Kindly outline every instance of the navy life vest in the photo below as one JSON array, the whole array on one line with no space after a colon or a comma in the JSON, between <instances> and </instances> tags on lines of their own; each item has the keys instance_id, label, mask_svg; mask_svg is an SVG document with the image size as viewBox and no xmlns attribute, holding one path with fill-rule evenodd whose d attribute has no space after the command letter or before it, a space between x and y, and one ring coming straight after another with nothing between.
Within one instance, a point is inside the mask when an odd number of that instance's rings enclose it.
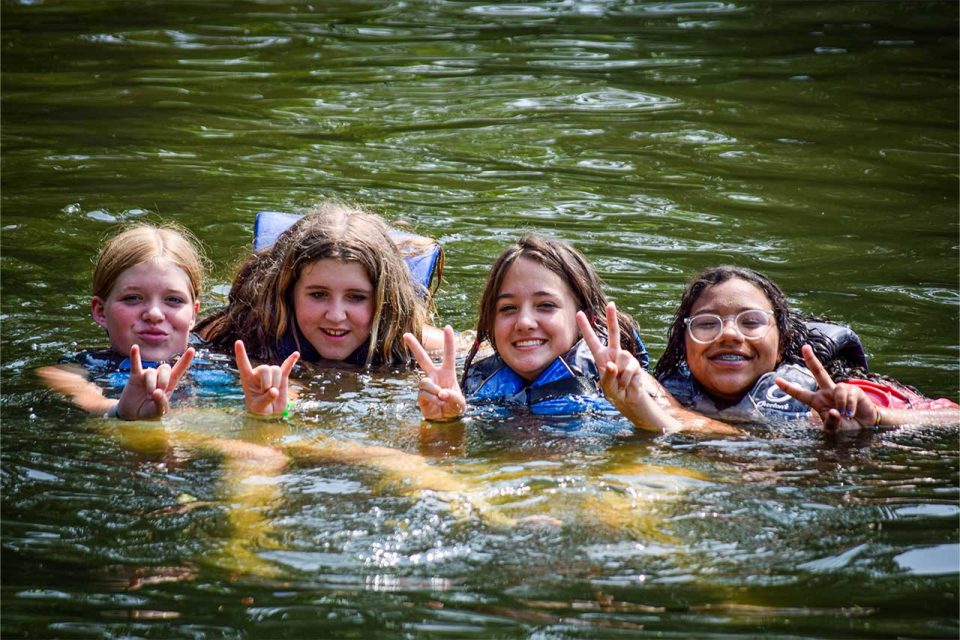
<instances>
[{"instance_id":1,"label":"navy life vest","mask_svg":"<svg viewBox=\"0 0 960 640\"><path fill-rule=\"evenodd\" d=\"M390 236L398 247L409 270L413 281L421 295L426 295L434 278L442 253L440 245L426 237L390 228ZM270 211L262 211L256 215L254 229L254 251L259 252L273 245L279 236L304 216L298 214Z\"/></svg>"},{"instance_id":2,"label":"navy life vest","mask_svg":"<svg viewBox=\"0 0 960 640\"><path fill-rule=\"evenodd\" d=\"M567 416L596 412L617 414L617 410L606 400L598 386L599 373L592 355L586 343L581 340L569 351L556 359L532 382L528 382L507 366L499 355L492 355L471 365L463 379L463 391L470 403L493 403L506 406L527 406L535 415L552 416Z\"/></svg>"}]
</instances>

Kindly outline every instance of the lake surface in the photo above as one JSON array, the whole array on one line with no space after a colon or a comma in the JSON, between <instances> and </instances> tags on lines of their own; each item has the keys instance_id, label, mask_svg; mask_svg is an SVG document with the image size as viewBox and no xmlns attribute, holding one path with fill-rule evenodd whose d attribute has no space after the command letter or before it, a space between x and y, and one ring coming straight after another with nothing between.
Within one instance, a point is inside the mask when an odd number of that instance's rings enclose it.
<instances>
[{"instance_id":1,"label":"lake surface","mask_svg":"<svg viewBox=\"0 0 960 640\"><path fill-rule=\"evenodd\" d=\"M619 435L615 424L587 422L576 435L524 415L504 420L484 415L456 428L420 424L413 373L310 371L298 415L286 425L247 420L236 397L186 402L159 426L93 421L42 388L33 370L105 339L89 317L90 271L99 243L125 221L174 219L204 242L212 267L201 313L222 303L233 269L252 241L252 217L260 210L300 211L331 196L365 204L440 241L448 253L437 321L470 329L482 281L494 257L525 228L570 239L595 263L617 305L636 316L653 357L658 357L685 279L709 264L733 263L762 270L779 282L799 309L853 325L864 342L872 367L936 396L959 397L960 267L958 259L958 7L953 2L292 2L4 0L0 68L2 248L2 634L4 638L233 638L958 637L960 517L957 430L916 427L861 437L832 437L795 426L734 441ZM403 454L388 465L343 460L343 442L390 448ZM243 446L291 457L245 456Z\"/></svg>"}]
</instances>

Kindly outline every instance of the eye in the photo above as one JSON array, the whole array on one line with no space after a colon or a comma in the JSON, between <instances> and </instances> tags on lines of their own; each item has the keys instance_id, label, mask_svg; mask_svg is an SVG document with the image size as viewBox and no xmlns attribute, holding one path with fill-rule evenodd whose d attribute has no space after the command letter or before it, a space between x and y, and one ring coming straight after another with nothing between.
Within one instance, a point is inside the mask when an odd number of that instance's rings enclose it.
<instances>
[{"instance_id":1,"label":"eye","mask_svg":"<svg viewBox=\"0 0 960 640\"><path fill-rule=\"evenodd\" d=\"M165 298L165 303L176 306L187 304L187 300L185 298L178 296L169 296Z\"/></svg>"},{"instance_id":2,"label":"eye","mask_svg":"<svg viewBox=\"0 0 960 640\"><path fill-rule=\"evenodd\" d=\"M516 310L516 306L512 304L504 304L498 308L498 313L508 313L512 312Z\"/></svg>"},{"instance_id":3,"label":"eye","mask_svg":"<svg viewBox=\"0 0 960 640\"><path fill-rule=\"evenodd\" d=\"M558 308L557 304L551 301L547 301L537 304L538 309L545 310L553 310Z\"/></svg>"},{"instance_id":4,"label":"eye","mask_svg":"<svg viewBox=\"0 0 960 640\"><path fill-rule=\"evenodd\" d=\"M311 292L307 295L312 298L319 300L328 297L328 292L320 290L316 290Z\"/></svg>"},{"instance_id":5,"label":"eye","mask_svg":"<svg viewBox=\"0 0 960 640\"><path fill-rule=\"evenodd\" d=\"M714 330L720 326L720 322L717 318L694 318L691 324L695 329Z\"/></svg>"},{"instance_id":6,"label":"eye","mask_svg":"<svg viewBox=\"0 0 960 640\"><path fill-rule=\"evenodd\" d=\"M365 302L368 298L367 294L354 293L347 296L349 301L356 303L360 303Z\"/></svg>"},{"instance_id":7,"label":"eye","mask_svg":"<svg viewBox=\"0 0 960 640\"><path fill-rule=\"evenodd\" d=\"M120 301L126 303L131 304L135 304L140 302L143 298L138 294L126 294L120 298Z\"/></svg>"}]
</instances>

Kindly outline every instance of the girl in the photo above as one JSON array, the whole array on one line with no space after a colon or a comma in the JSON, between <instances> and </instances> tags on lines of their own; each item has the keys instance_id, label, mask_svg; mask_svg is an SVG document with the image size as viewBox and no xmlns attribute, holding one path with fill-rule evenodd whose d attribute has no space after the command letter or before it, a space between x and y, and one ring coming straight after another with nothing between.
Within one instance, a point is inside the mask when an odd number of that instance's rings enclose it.
<instances>
[{"instance_id":1,"label":"girl","mask_svg":"<svg viewBox=\"0 0 960 640\"><path fill-rule=\"evenodd\" d=\"M391 241L385 221L372 213L335 203L324 203L291 226L273 245L248 257L234 278L227 307L199 324L198 333L215 346L230 346L239 341L250 347L252 356L277 363L298 351L307 362L329 361L364 366L404 364L410 359L401 337L406 331L424 339L435 350L443 343L439 331L427 326L430 304L419 296L397 246Z\"/></svg>"},{"instance_id":2,"label":"girl","mask_svg":"<svg viewBox=\"0 0 960 640\"><path fill-rule=\"evenodd\" d=\"M827 428L842 426L856 428L917 422L942 424L960 422L960 413L956 404L944 399L928 400L897 383L874 375L871 380L858 379L864 372L851 369L847 359L837 357L837 345L789 307L785 295L773 281L754 270L722 265L700 272L686 288L669 334L667 348L654 373L669 391L687 407L721 418L759 420L806 417L811 406Z\"/></svg>"},{"instance_id":3,"label":"girl","mask_svg":"<svg viewBox=\"0 0 960 640\"><path fill-rule=\"evenodd\" d=\"M163 225L137 224L117 234L105 243L98 256L93 276L92 317L106 332L111 345L108 351L82 352L74 361L85 369L81 373L69 367L44 367L37 373L53 388L72 398L77 405L91 413L128 420L161 418L168 410L171 396L192 362L195 350L187 345L198 313L203 270L198 244L186 229L168 223ZM241 374L247 408L253 413L265 413L266 398L274 399L282 392L271 383L279 376L280 368L259 367L255 370L248 366ZM233 376L228 371L207 369L196 373L194 382L222 391L223 386L232 384ZM87 372L111 386L123 387L118 400L105 397L100 386L87 380ZM284 365L288 373L296 357Z\"/></svg>"},{"instance_id":4,"label":"girl","mask_svg":"<svg viewBox=\"0 0 960 640\"><path fill-rule=\"evenodd\" d=\"M625 369L616 373L644 383L654 390L658 385L642 370L639 359L647 360L632 318L608 305L595 270L577 250L565 243L528 233L499 256L490 272L481 297L476 339L467 357L461 384L456 380L453 330L446 326L442 365L436 366L414 335L404 337L426 376L420 381L418 403L427 420L451 420L463 415L467 401L529 406L535 414L576 414L591 410L608 411L615 409L604 398L597 384L608 362L621 364ZM678 430L682 425L653 401L640 404L630 416L639 427L658 431ZM483 342L489 342L495 355L473 362ZM709 430L711 421L696 419L688 427ZM596 333L605 338L609 332L611 350L604 347ZM581 340L580 331L588 328L590 344ZM683 418L691 418L687 412L680 411ZM583 316L578 329L578 311Z\"/></svg>"}]
</instances>

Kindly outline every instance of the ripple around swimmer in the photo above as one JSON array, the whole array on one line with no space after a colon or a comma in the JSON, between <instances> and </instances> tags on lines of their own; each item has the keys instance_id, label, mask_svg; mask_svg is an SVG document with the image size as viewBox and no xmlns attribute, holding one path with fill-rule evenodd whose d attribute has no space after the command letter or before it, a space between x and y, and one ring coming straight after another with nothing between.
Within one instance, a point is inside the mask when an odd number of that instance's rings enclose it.
<instances>
[{"instance_id":1,"label":"ripple around swimmer","mask_svg":"<svg viewBox=\"0 0 960 640\"><path fill-rule=\"evenodd\" d=\"M637 92L618 90L610 90L539 98L523 98L512 102L507 105L514 108L541 111L607 111L611 112L628 111L645 111L669 108L679 105L680 101L672 98Z\"/></svg>"}]
</instances>

